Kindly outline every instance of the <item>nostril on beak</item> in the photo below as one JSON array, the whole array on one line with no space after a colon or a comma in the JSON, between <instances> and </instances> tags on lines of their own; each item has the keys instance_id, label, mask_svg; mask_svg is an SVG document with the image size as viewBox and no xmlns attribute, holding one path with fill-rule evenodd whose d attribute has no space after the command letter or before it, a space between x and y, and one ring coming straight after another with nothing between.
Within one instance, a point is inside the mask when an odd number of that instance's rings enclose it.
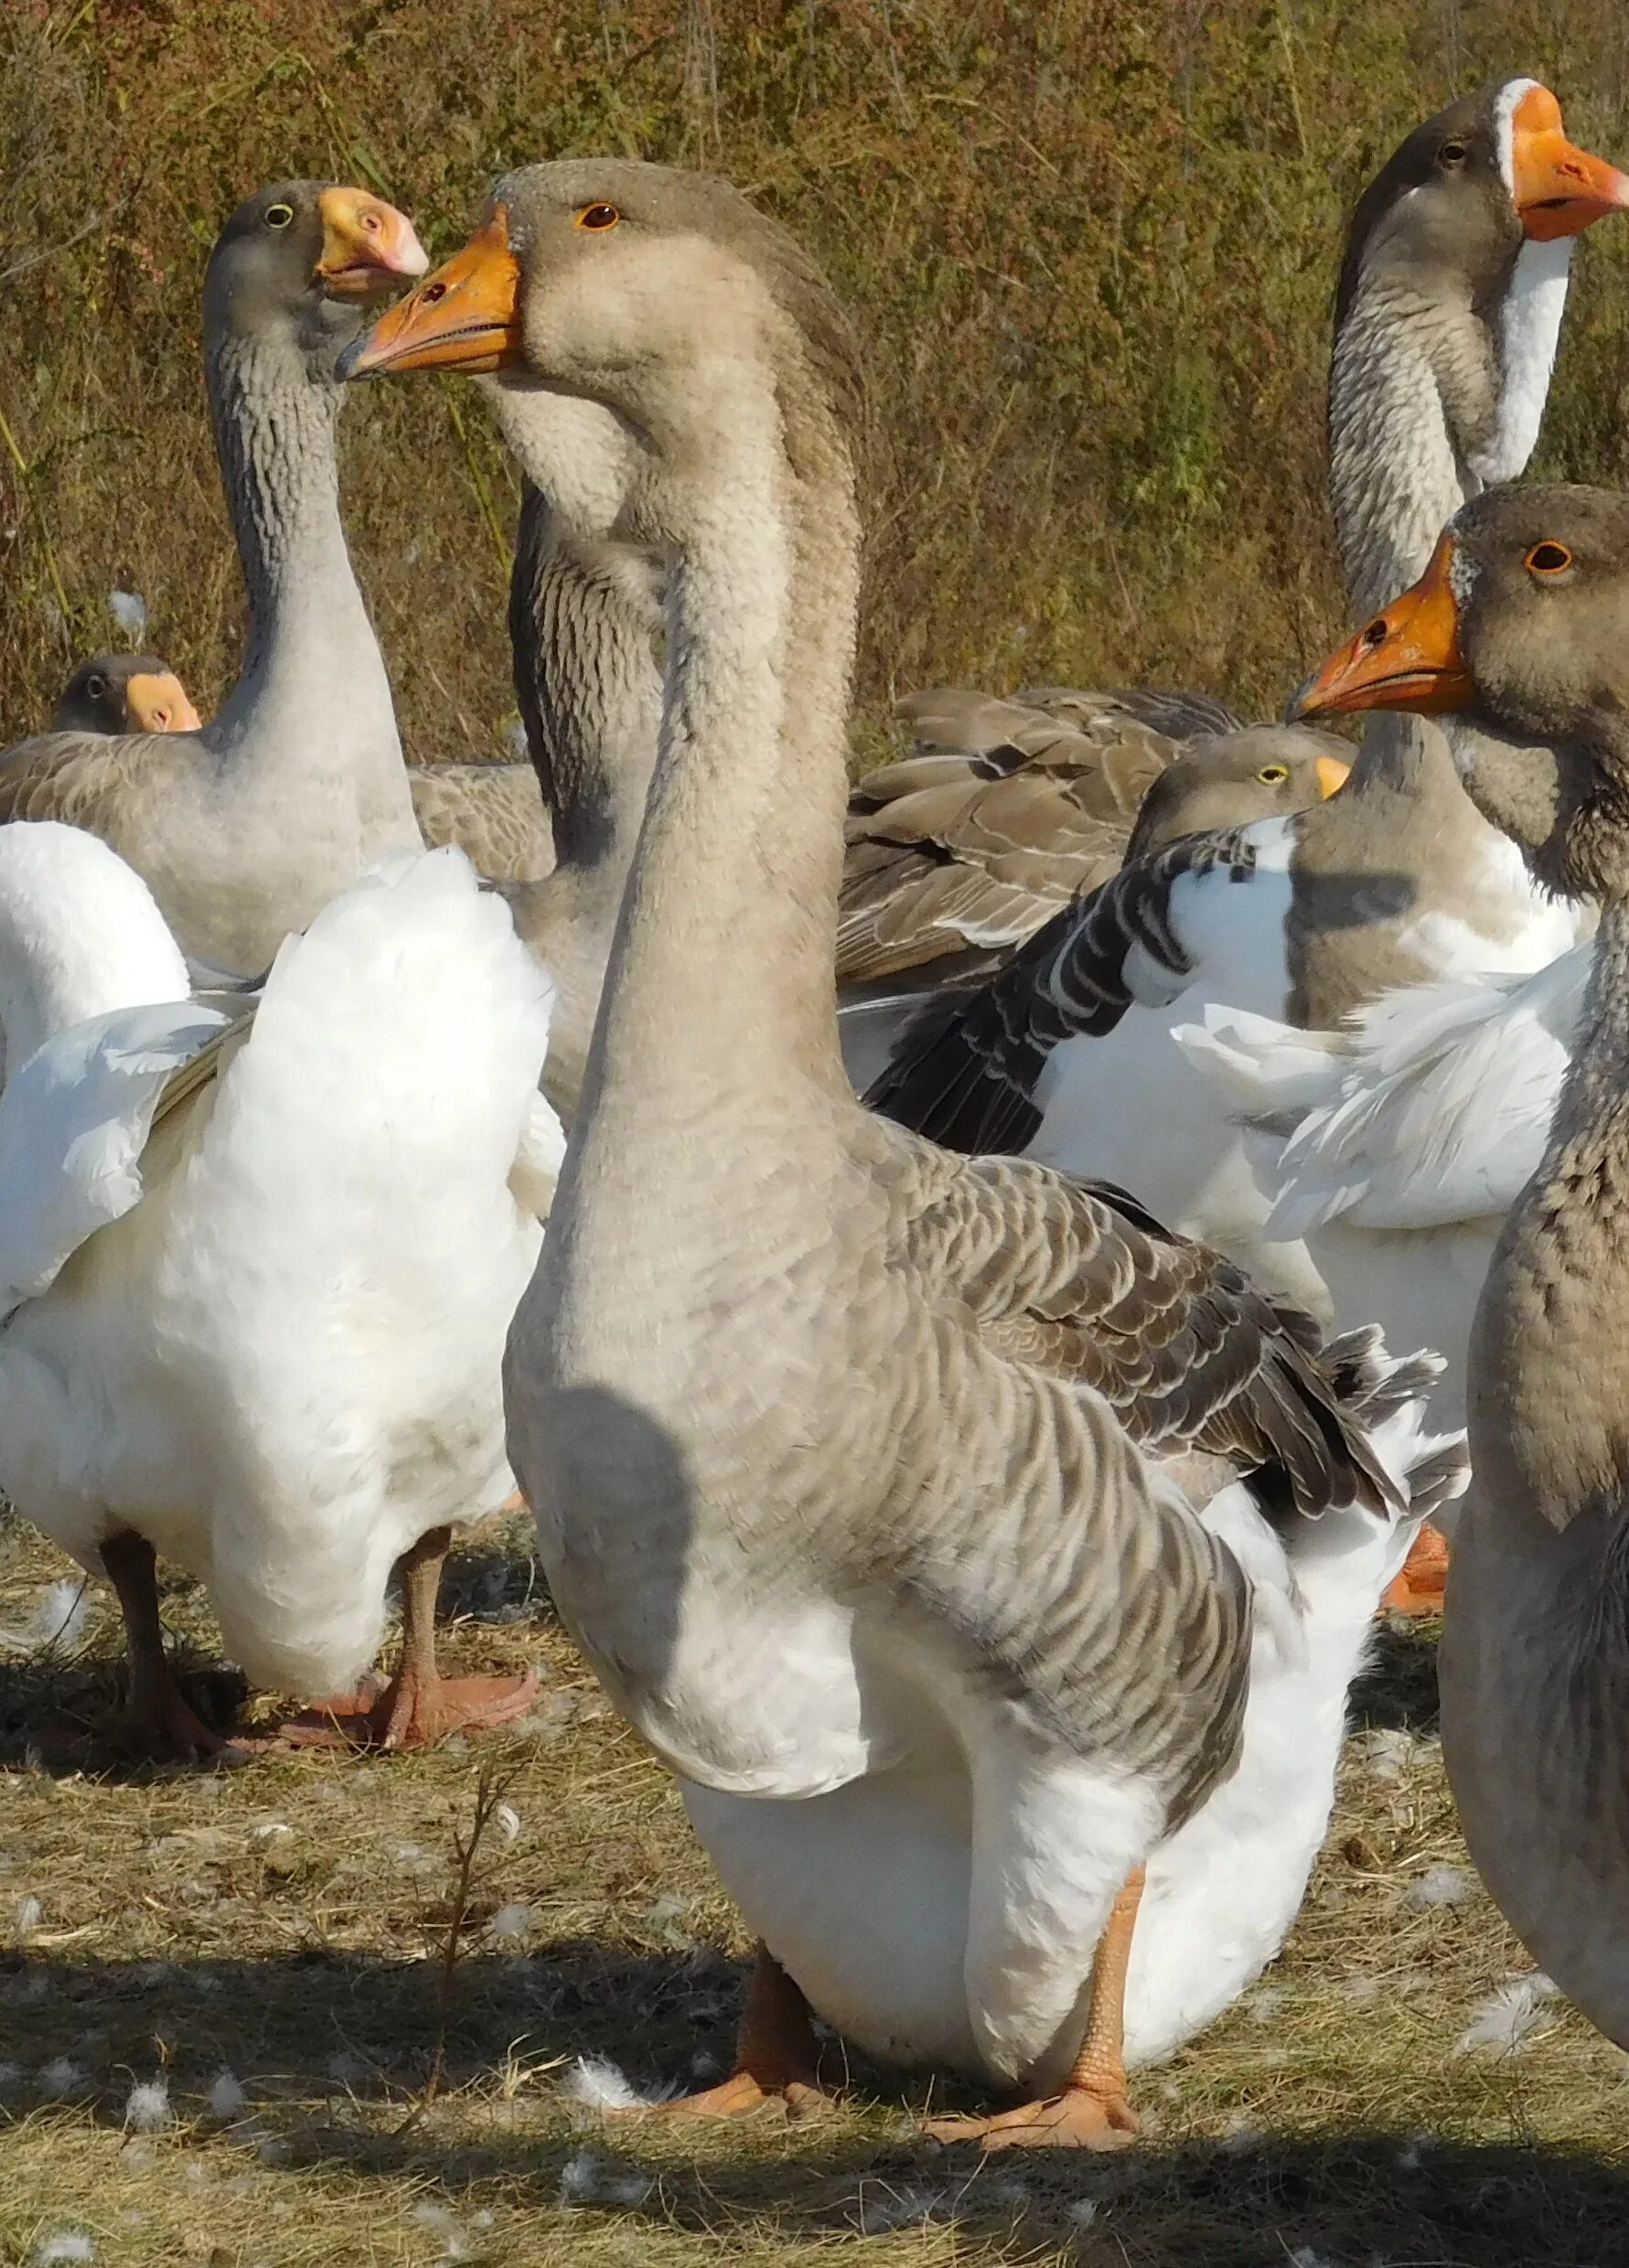
<instances>
[{"instance_id":1,"label":"nostril on beak","mask_svg":"<svg viewBox=\"0 0 1629 2268\"><path fill-rule=\"evenodd\" d=\"M1383 643L1388 634L1388 626L1383 616L1371 621L1363 633L1364 644L1372 648Z\"/></svg>"}]
</instances>

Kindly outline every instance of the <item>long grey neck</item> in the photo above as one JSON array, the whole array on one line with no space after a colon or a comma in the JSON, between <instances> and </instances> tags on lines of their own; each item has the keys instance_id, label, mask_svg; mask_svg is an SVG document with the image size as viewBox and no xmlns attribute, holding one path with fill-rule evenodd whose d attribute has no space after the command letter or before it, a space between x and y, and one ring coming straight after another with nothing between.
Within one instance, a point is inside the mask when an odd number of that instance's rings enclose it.
<instances>
[{"instance_id":1,"label":"long grey neck","mask_svg":"<svg viewBox=\"0 0 1629 2268\"><path fill-rule=\"evenodd\" d=\"M607 976L577 1127L592 1150L595 1118L625 1162L666 1128L690 1153L698 1130L746 1088L756 1104L731 1139L780 1141L769 1129L808 1120L815 1090L849 1097L836 1039L834 949L846 792L845 727L854 637L857 538L852 465L831 412L766 370L731 365L710 382L716 411L707 459L669 516L679 561L670 581L669 658L659 755Z\"/></svg>"},{"instance_id":2,"label":"long grey neck","mask_svg":"<svg viewBox=\"0 0 1629 2268\"><path fill-rule=\"evenodd\" d=\"M1629 1349L1621 1324L1629 1286L1629 898L1618 896L1603 904L1582 1019L1543 1162L1507 1218L1484 1293L1473 1345L1473 1375L1478 1385L1472 1452L1479 1457L1478 1432L1513 1481L1507 1493L1518 1510L1541 1505L1551 1526L1563 1529L1583 1512L1621 1505L1629 1494L1629 1448L1622 1416L1629 1407Z\"/></svg>"},{"instance_id":3,"label":"long grey neck","mask_svg":"<svg viewBox=\"0 0 1629 2268\"><path fill-rule=\"evenodd\" d=\"M1477 487L1468 456L1491 437L1498 423L1499 375L1495 341L1470 305L1414 290L1394 276L1360 280L1336 335L1331 366L1329 401L1330 483L1342 567L1356 619L1377 612L1422 573L1443 526Z\"/></svg>"},{"instance_id":4,"label":"long grey neck","mask_svg":"<svg viewBox=\"0 0 1629 2268\"><path fill-rule=\"evenodd\" d=\"M1343 568L1355 621L1375 615L1423 572L1445 523L1480 486L1469 459L1490 444L1499 425L1500 372L1495 339L1467 298L1420 290L1392 274L1361 279L1337 333L1331 366L1329 405L1330 486ZM1439 733L1413 720L1387 716L1370 720L1348 792L1386 785L1409 791L1428 786L1475 821Z\"/></svg>"},{"instance_id":5,"label":"long grey neck","mask_svg":"<svg viewBox=\"0 0 1629 2268\"><path fill-rule=\"evenodd\" d=\"M553 825L558 872L603 872L619 893L641 821L655 759L661 709L661 680L652 645L657 618L653 568L637 547L574 533L530 479L523 493L509 601L509 624L516 692L533 763Z\"/></svg>"},{"instance_id":6,"label":"long grey neck","mask_svg":"<svg viewBox=\"0 0 1629 2268\"><path fill-rule=\"evenodd\" d=\"M208 731L228 757L252 756L257 770L331 772L341 759L346 771L372 765L381 791L394 796L393 766L404 808L411 809L388 677L348 551L339 508L335 438L341 390L313 379L305 353L291 335L212 342L205 358L217 450L244 577L249 619L244 669L230 697Z\"/></svg>"},{"instance_id":7,"label":"long grey neck","mask_svg":"<svg viewBox=\"0 0 1629 2268\"><path fill-rule=\"evenodd\" d=\"M1482 486L1483 471L1517 471L1538 431L1533 390L1541 408L1566 283L1563 262L1559 285L1535 310L1531 291L1509 287L1496 334L1463 289L1440 277L1428 289L1394 272L1361 277L1338 329L1332 363L1329 408L1331 489L1343 566L1356 620L1374 615L1423 572L1447 520ZM1411 946L1423 879L1437 910L1489 942L1489 965L1520 965L1520 941L1544 902L1507 843L1467 797L1442 733L1427 720L1379 713L1370 718L1347 787L1309 817L1302 829L1303 914L1291 944L1291 1014L1308 1024L1334 1022L1375 990L1436 973Z\"/></svg>"}]
</instances>

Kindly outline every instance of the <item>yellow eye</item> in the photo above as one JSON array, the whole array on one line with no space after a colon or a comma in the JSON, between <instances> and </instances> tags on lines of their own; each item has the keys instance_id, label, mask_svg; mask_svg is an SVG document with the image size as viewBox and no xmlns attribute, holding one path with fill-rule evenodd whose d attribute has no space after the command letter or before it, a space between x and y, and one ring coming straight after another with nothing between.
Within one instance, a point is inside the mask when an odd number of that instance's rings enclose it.
<instances>
[{"instance_id":1,"label":"yellow eye","mask_svg":"<svg viewBox=\"0 0 1629 2268\"><path fill-rule=\"evenodd\" d=\"M294 207L285 202L279 202L269 207L264 215L265 225L274 230L284 230L293 223L295 216Z\"/></svg>"},{"instance_id":2,"label":"yellow eye","mask_svg":"<svg viewBox=\"0 0 1629 2268\"><path fill-rule=\"evenodd\" d=\"M594 231L609 230L616 225L622 217L618 209L607 202L593 202L578 209L574 217L575 224L579 229Z\"/></svg>"},{"instance_id":3,"label":"yellow eye","mask_svg":"<svg viewBox=\"0 0 1629 2268\"><path fill-rule=\"evenodd\" d=\"M1269 764L1259 768L1255 776L1260 784L1273 786L1283 784L1289 777L1288 766L1278 764Z\"/></svg>"},{"instance_id":4,"label":"yellow eye","mask_svg":"<svg viewBox=\"0 0 1629 2268\"><path fill-rule=\"evenodd\" d=\"M1532 547L1527 554L1524 562L1529 571L1540 577L1557 577L1565 572L1572 565L1572 555L1565 545L1550 540L1542 540Z\"/></svg>"}]
</instances>

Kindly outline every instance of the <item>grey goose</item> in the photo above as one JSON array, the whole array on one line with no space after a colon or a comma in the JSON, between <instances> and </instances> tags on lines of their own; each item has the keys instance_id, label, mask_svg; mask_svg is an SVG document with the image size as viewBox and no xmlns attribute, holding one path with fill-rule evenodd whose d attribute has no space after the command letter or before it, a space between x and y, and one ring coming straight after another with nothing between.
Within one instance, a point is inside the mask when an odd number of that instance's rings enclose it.
<instances>
[{"instance_id":1,"label":"grey goose","mask_svg":"<svg viewBox=\"0 0 1629 2268\"><path fill-rule=\"evenodd\" d=\"M1282 1939L1327 1815L1346 1685L1376 1595L1423 1513L1463 1480L1461 1448L1419 1429L1428 1362L1388 1363L1370 1333L1331 1343L1215 1253L1164 1232L1133 1200L1023 1162L953 1156L863 1109L842 1071L833 973L859 542L852 456L861 393L853 334L812 262L785 232L722 183L625 160L530 166L500 180L477 234L350 352L350 371L463 370L493 375L522 405L550 390L612 410L647 458L643 508L669 547L669 679L659 754L540 1268L516 1315L505 1367L509 1440L555 1599L613 1698L678 1775L698 1831L762 1939L736 2072L692 2111L802 2102L817 2081L805 2000L873 2049L1023 2089L1020 2110L938 2129L947 2139L1116 2146L1132 2127L1123 2061L1166 2050L1222 2007Z\"/></svg>"},{"instance_id":2,"label":"grey goose","mask_svg":"<svg viewBox=\"0 0 1629 2268\"><path fill-rule=\"evenodd\" d=\"M1424 979L1539 968L1578 937L1588 918L1536 887L1511 844L1482 818L1461 786L1441 733L1424 719L1372 719L1347 787L1302 816L1189 838L1136 863L1037 933L1004 970L949 1001L936 1001L907 1033L871 1099L903 1123L968 1150L991 1147L1131 1182L1173 1224L1209 1237L1328 1317L1330 1294L1299 1238L1272 1233L1263 1193L1210 1083L1172 1036L1217 1005L1292 1024L1328 1025L1388 987ZM1517 473L1533 444L1554 355L1573 239L1601 217L1629 206L1629 178L1566 142L1553 94L1521 79L1458 101L1409 135L1358 203L1339 281L1329 406L1331 480L1345 576L1357 613L1370 612L1423 567L1442 524L1471 492Z\"/></svg>"},{"instance_id":3,"label":"grey goose","mask_svg":"<svg viewBox=\"0 0 1629 2268\"><path fill-rule=\"evenodd\" d=\"M209 255L203 292L204 364L217 451L250 611L242 674L219 713L196 732L50 733L0 754L0 818L60 818L99 834L145 878L182 948L194 961L245 976L263 969L281 942L381 853L420 846L384 665L348 551L338 502L335 433L342 394L331 375L335 352L358 328L359 308L427 264L411 224L397 209L359 187L302 180L263 188L232 213Z\"/></svg>"}]
</instances>

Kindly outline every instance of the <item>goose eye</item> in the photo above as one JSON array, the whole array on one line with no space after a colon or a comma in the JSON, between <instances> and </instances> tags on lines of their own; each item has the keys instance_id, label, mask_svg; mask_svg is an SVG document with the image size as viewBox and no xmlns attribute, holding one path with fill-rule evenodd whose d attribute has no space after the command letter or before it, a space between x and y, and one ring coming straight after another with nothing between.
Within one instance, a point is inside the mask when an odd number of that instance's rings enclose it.
<instances>
[{"instance_id":1,"label":"goose eye","mask_svg":"<svg viewBox=\"0 0 1629 2268\"><path fill-rule=\"evenodd\" d=\"M1463 164L1468 155L1466 144L1458 141L1449 141L1440 147L1439 162L1447 166L1453 167Z\"/></svg>"},{"instance_id":2,"label":"goose eye","mask_svg":"<svg viewBox=\"0 0 1629 2268\"><path fill-rule=\"evenodd\" d=\"M294 208L289 203L280 202L269 207L264 215L265 226L274 230L283 230L291 225L295 218Z\"/></svg>"},{"instance_id":3,"label":"goose eye","mask_svg":"<svg viewBox=\"0 0 1629 2268\"><path fill-rule=\"evenodd\" d=\"M99 700L103 696L107 689L104 679L99 675L92 675L87 681L87 693L91 699Z\"/></svg>"},{"instance_id":4,"label":"goose eye","mask_svg":"<svg viewBox=\"0 0 1629 2268\"><path fill-rule=\"evenodd\" d=\"M1572 565L1572 555L1566 546L1554 541L1543 540L1534 545L1526 555L1525 564L1531 572L1542 577L1556 577L1565 572Z\"/></svg>"},{"instance_id":5,"label":"goose eye","mask_svg":"<svg viewBox=\"0 0 1629 2268\"><path fill-rule=\"evenodd\" d=\"M1284 783L1289 776L1287 767L1278 764L1270 764L1259 768L1256 776L1259 782L1264 785L1274 786Z\"/></svg>"},{"instance_id":6,"label":"goose eye","mask_svg":"<svg viewBox=\"0 0 1629 2268\"><path fill-rule=\"evenodd\" d=\"M585 230L597 231L608 230L616 226L622 217L618 209L607 202L593 202L578 209L574 217L575 226Z\"/></svg>"}]
</instances>

